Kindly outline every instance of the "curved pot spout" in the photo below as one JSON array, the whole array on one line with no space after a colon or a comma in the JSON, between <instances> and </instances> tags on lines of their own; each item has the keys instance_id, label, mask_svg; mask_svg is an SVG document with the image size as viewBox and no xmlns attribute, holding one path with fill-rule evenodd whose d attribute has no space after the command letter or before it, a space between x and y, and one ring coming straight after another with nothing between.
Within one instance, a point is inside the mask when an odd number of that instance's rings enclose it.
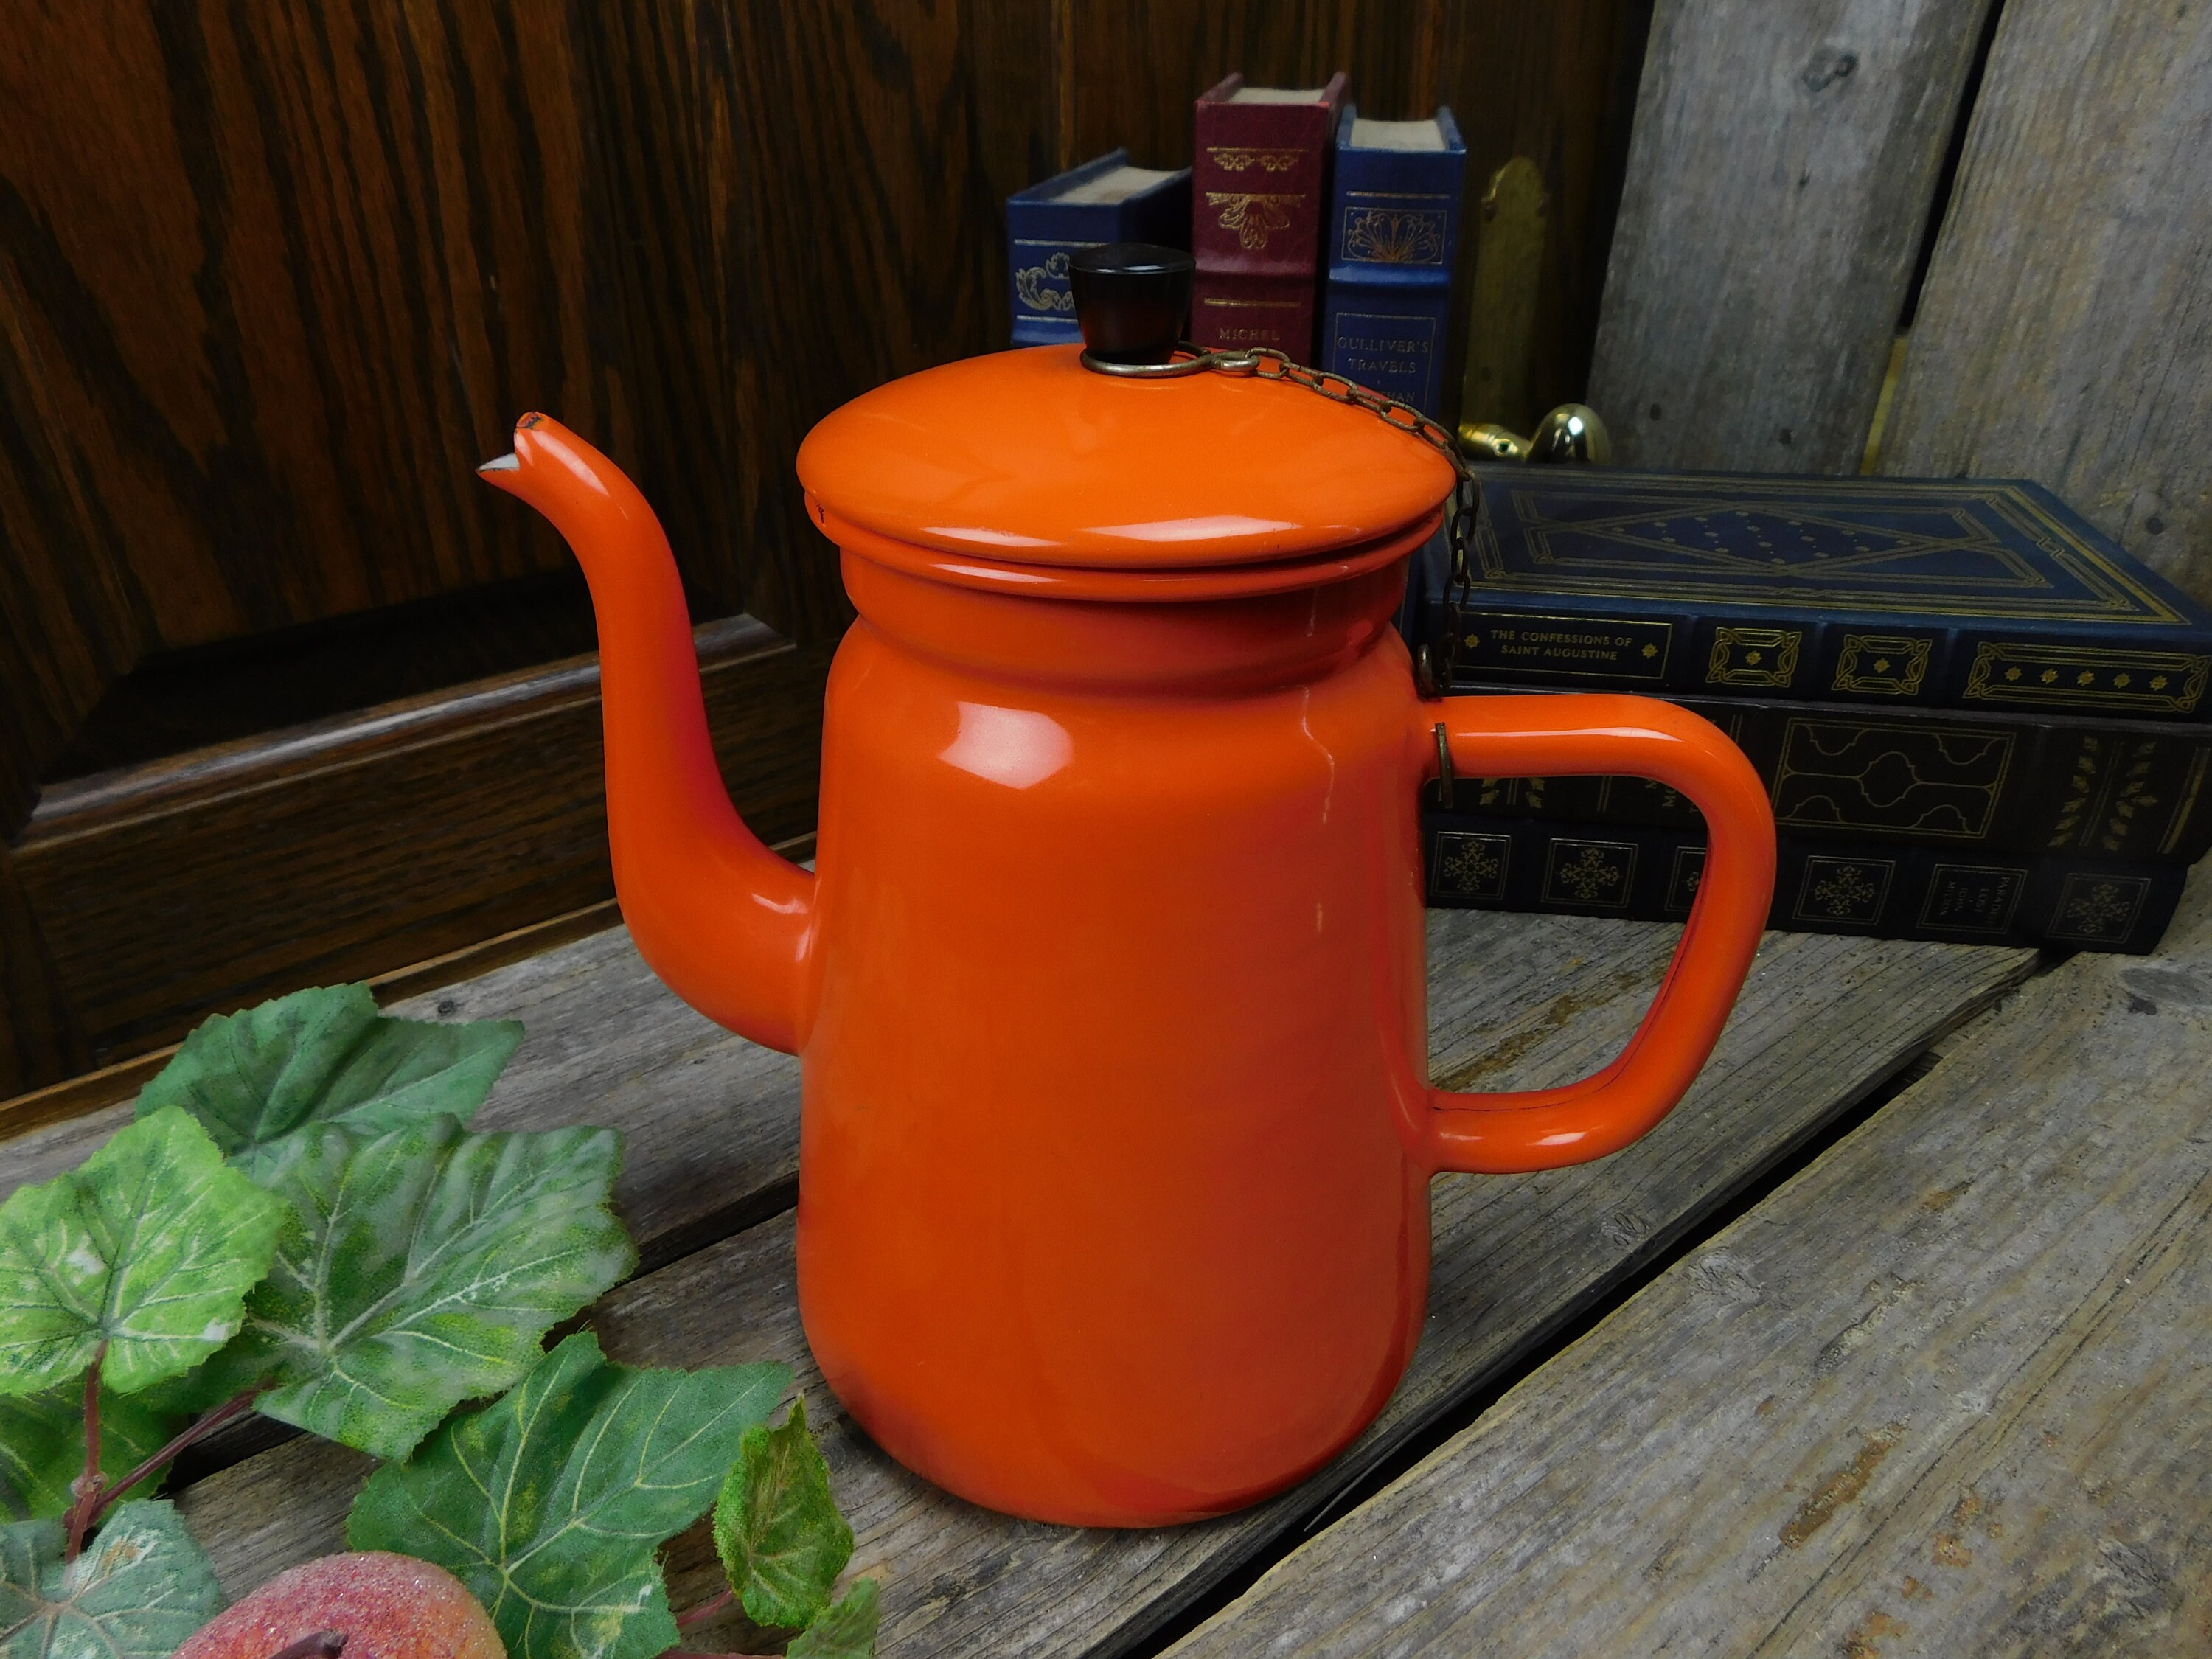
<instances>
[{"instance_id":1,"label":"curved pot spout","mask_svg":"<svg viewBox=\"0 0 2212 1659\"><path fill-rule=\"evenodd\" d=\"M773 854L746 829L728 799L710 743L686 603L665 532L637 489L606 457L547 416L531 413L517 423L514 452L478 469L484 480L534 506L558 528L582 563L595 608L600 646L610 842L623 915L645 960L682 999L710 1018L757 1042L791 1053L798 1048L814 921L814 876Z\"/></svg>"}]
</instances>

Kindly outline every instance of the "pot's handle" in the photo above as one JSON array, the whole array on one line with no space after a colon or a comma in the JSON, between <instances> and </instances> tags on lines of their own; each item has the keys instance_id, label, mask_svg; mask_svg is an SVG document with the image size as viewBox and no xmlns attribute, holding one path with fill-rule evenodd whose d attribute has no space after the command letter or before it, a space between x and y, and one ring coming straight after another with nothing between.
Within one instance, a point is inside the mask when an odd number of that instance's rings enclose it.
<instances>
[{"instance_id":1,"label":"pot's handle","mask_svg":"<svg viewBox=\"0 0 2212 1659\"><path fill-rule=\"evenodd\" d=\"M1481 777L1623 774L1657 779L1688 796L1703 811L1710 835L1707 857L1688 923L1652 1006L1621 1056L1601 1072L1563 1088L1491 1093L1429 1091L1429 1157L1437 1170L1521 1173L1588 1161L1625 1147L1650 1130L1687 1091L1717 1041L1750 967L1770 906L1777 859L1773 817L1758 775L1738 748L1711 722L1655 698L1609 695L1451 697L1419 704L1419 738L1429 778L1440 770L1435 731L1438 708L1454 772Z\"/></svg>"}]
</instances>

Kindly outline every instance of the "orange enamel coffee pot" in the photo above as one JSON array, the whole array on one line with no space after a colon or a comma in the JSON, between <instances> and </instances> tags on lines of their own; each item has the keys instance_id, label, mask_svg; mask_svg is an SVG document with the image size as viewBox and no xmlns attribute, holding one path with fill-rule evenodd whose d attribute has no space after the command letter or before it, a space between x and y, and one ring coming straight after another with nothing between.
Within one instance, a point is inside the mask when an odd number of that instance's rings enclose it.
<instances>
[{"instance_id":1,"label":"orange enamel coffee pot","mask_svg":"<svg viewBox=\"0 0 2212 1659\"><path fill-rule=\"evenodd\" d=\"M1775 866L1772 817L1753 769L1716 727L1663 702L1612 694L1425 698L1393 622L1413 554L1437 531L1456 473L1437 448L1369 409L1313 395L1265 357L1170 358L1189 283L1187 258L1093 260L1089 339L952 362L878 387L828 416L798 454L809 513L837 549L856 620L828 678L816 872L772 855L730 806L710 745L684 593L662 528L633 483L574 433L533 414L483 476L550 517L584 564L600 629L611 845L623 914L646 961L699 1012L803 1061L798 1284L806 1334L829 1385L884 1449L941 1486L988 1507L1051 1522L1145 1527L1231 1511L1295 1482L1347 1445L1393 1393L1424 1322L1433 1174L1534 1171L1607 1155L1646 1133L1686 1092L1719 1036L1758 945ZM1693 799L1709 824L1710 860L1671 970L1624 1054L1580 1083L1518 1093L1454 1093L1429 1085L1419 790L1441 767L1474 775L1639 774Z\"/></svg>"}]
</instances>

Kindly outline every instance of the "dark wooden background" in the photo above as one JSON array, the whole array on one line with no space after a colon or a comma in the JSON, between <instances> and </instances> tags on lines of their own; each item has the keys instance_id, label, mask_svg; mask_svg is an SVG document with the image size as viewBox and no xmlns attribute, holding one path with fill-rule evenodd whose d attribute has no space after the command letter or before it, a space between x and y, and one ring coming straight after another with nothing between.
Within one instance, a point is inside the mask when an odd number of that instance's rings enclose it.
<instances>
[{"instance_id":1,"label":"dark wooden background","mask_svg":"<svg viewBox=\"0 0 2212 1659\"><path fill-rule=\"evenodd\" d=\"M729 0L20 0L0 10L0 1085L4 1095L171 1042L203 1014L313 981L390 973L500 937L606 917L589 610L565 549L537 518L471 477L525 409L550 410L630 468L666 523L694 602L719 744L739 805L770 840L811 831L822 673L848 616L830 551L805 523L792 465L799 439L830 408L883 380L1005 343L1004 197L1118 143L1149 166L1188 162L1192 99L1231 68L1263 84L1315 84L1345 66L1364 112L1399 118L1453 104L1471 149L1470 190L1516 154L1543 167L1553 228L1534 361L1540 403L1582 394L1650 9L1627 0L1510 7L1412 0L1079 0L738 5Z\"/></svg>"}]
</instances>

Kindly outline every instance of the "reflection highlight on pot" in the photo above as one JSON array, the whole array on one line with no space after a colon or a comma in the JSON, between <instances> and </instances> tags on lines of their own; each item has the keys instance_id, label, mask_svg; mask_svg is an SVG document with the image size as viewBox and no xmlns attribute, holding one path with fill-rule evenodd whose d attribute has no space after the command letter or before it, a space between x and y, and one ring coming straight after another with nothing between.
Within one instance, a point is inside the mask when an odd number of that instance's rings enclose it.
<instances>
[{"instance_id":1,"label":"reflection highlight on pot","mask_svg":"<svg viewBox=\"0 0 2212 1659\"><path fill-rule=\"evenodd\" d=\"M1218 514L1182 519L1093 527L1091 534L1147 543L1209 543L1241 536L1265 535L1300 529L1297 522L1261 519L1239 514Z\"/></svg>"},{"instance_id":2,"label":"reflection highlight on pot","mask_svg":"<svg viewBox=\"0 0 2212 1659\"><path fill-rule=\"evenodd\" d=\"M957 703L959 725L954 741L940 752L940 759L969 774L1016 789L1029 788L1067 766L1074 753L1072 736L1057 720L1040 712L963 702Z\"/></svg>"}]
</instances>

